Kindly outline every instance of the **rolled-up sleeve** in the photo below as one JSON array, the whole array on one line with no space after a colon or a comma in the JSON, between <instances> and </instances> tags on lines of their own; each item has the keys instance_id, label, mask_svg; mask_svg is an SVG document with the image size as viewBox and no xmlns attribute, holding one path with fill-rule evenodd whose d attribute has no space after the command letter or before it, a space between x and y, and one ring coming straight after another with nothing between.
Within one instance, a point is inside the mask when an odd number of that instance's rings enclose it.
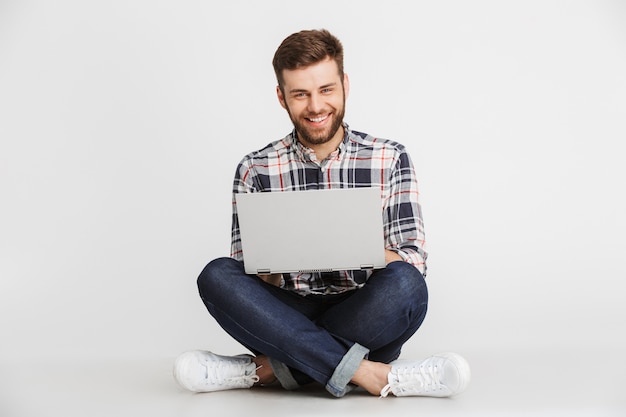
<instances>
[{"instance_id":1,"label":"rolled-up sleeve","mask_svg":"<svg viewBox=\"0 0 626 417\"><path fill-rule=\"evenodd\" d=\"M403 148L399 153L394 168L391 173L389 181L388 195L385 205L384 228L386 243L386 249L396 252L405 261L415 266L425 277L427 269L426 265L427 253L425 249L425 240L424 225L421 207L419 201L418 183L413 165L409 155Z\"/></svg>"}]
</instances>

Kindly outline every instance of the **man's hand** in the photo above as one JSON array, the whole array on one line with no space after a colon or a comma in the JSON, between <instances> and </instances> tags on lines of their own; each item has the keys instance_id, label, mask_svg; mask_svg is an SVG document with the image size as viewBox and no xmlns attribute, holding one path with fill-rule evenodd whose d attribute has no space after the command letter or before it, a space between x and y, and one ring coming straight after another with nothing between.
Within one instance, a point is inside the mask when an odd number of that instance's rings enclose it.
<instances>
[{"instance_id":1,"label":"man's hand","mask_svg":"<svg viewBox=\"0 0 626 417\"><path fill-rule=\"evenodd\" d=\"M258 277L267 283L275 286L279 287L281 282L282 274L276 273L278 274L257 274Z\"/></svg>"},{"instance_id":2,"label":"man's hand","mask_svg":"<svg viewBox=\"0 0 626 417\"><path fill-rule=\"evenodd\" d=\"M385 260L386 264L388 264L395 261L403 261L403 258L395 252L394 252L390 250L385 250Z\"/></svg>"}]
</instances>

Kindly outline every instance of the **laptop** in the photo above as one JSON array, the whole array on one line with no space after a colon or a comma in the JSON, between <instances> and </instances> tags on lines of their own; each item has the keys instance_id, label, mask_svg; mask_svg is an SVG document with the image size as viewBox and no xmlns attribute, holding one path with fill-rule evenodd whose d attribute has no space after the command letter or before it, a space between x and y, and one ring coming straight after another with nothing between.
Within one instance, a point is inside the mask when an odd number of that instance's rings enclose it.
<instances>
[{"instance_id":1,"label":"laptop","mask_svg":"<svg viewBox=\"0 0 626 417\"><path fill-rule=\"evenodd\" d=\"M259 274L305 272L328 272L342 270L380 269L385 268L383 218L380 188L344 188L322 190L243 193L235 194L245 269L247 274Z\"/></svg>"}]
</instances>

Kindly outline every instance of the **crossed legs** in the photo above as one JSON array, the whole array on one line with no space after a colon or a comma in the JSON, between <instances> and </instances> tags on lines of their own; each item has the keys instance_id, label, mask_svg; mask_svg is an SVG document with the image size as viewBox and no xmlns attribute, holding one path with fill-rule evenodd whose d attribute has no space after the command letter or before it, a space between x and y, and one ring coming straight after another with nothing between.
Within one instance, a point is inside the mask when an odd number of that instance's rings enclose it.
<instances>
[{"instance_id":1,"label":"crossed legs","mask_svg":"<svg viewBox=\"0 0 626 417\"><path fill-rule=\"evenodd\" d=\"M230 258L219 258L208 264L198 278L199 293L207 308L226 332L256 354L255 363L263 366L256 371L261 383L269 383L276 377L285 388L294 388L314 380L324 384L333 395L342 396L349 390L349 382L360 386L376 395L387 382L386 378L390 368L387 364L398 357L402 346L420 326L426 314L428 296L425 282L417 269L403 262L394 262L373 274L363 288L338 295L308 296L304 297L273 286L254 276L246 275L240 262Z\"/></svg>"}]
</instances>

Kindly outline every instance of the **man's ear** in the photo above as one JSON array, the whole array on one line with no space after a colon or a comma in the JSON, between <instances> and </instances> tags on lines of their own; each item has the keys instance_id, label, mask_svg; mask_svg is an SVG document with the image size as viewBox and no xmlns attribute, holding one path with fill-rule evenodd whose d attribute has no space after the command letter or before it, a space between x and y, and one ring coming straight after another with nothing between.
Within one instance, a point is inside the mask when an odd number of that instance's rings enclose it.
<instances>
[{"instance_id":1,"label":"man's ear","mask_svg":"<svg viewBox=\"0 0 626 417\"><path fill-rule=\"evenodd\" d=\"M344 77L343 84L345 98L347 99L349 95L350 85L348 75L344 73Z\"/></svg>"},{"instance_id":2,"label":"man's ear","mask_svg":"<svg viewBox=\"0 0 626 417\"><path fill-rule=\"evenodd\" d=\"M280 87L281 86L277 86L276 89L277 97L279 101L279 102L284 109L287 109L284 96Z\"/></svg>"}]
</instances>

